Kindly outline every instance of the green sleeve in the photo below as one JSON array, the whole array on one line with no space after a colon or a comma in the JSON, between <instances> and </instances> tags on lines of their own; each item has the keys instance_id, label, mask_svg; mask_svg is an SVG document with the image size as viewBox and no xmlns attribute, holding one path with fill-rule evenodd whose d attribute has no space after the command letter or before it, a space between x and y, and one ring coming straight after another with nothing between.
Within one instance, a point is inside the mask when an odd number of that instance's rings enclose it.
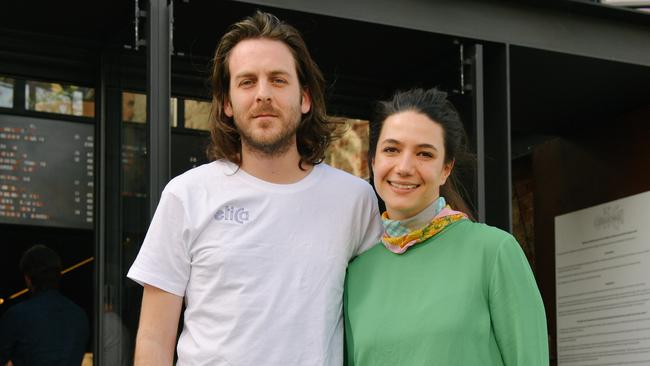
<instances>
[{"instance_id":1,"label":"green sleeve","mask_svg":"<svg viewBox=\"0 0 650 366\"><path fill-rule=\"evenodd\" d=\"M354 358L353 341L351 328L347 310L348 303L347 300L348 300L347 275L346 278L344 288L343 302L344 320L344 327L345 325L344 334L344 366L354 366Z\"/></svg>"},{"instance_id":2,"label":"green sleeve","mask_svg":"<svg viewBox=\"0 0 650 366\"><path fill-rule=\"evenodd\" d=\"M490 313L495 336L505 366L545 366L549 364L548 341L545 312L543 303L534 277L527 260L520 246L512 236L508 235L502 242L497 249L489 285L489 301Z\"/></svg>"}]
</instances>

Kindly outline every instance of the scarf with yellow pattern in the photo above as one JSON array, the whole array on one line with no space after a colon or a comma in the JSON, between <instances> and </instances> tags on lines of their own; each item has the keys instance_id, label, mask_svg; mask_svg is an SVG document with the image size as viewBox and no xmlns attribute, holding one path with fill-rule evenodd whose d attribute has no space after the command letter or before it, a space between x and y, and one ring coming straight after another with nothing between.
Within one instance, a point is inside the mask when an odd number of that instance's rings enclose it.
<instances>
[{"instance_id":1,"label":"scarf with yellow pattern","mask_svg":"<svg viewBox=\"0 0 650 366\"><path fill-rule=\"evenodd\" d=\"M385 230L381 240L385 247L392 252L397 254L401 254L414 245L425 241L440 232L450 224L460 220L467 219L467 214L453 210L449 205L445 205L434 217L430 223L420 229L411 231L402 235L397 235L393 236L388 233L389 230ZM381 217L385 224L394 221L389 219L387 212L384 212Z\"/></svg>"}]
</instances>

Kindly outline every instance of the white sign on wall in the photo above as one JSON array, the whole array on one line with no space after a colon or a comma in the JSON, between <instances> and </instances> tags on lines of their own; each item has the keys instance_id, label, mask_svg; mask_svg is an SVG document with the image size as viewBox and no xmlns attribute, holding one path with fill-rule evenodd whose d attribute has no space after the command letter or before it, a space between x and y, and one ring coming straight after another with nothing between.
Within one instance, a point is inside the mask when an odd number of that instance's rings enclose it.
<instances>
[{"instance_id":1,"label":"white sign on wall","mask_svg":"<svg viewBox=\"0 0 650 366\"><path fill-rule=\"evenodd\" d=\"M558 366L650 365L650 191L586 209L555 217L556 299Z\"/></svg>"}]
</instances>

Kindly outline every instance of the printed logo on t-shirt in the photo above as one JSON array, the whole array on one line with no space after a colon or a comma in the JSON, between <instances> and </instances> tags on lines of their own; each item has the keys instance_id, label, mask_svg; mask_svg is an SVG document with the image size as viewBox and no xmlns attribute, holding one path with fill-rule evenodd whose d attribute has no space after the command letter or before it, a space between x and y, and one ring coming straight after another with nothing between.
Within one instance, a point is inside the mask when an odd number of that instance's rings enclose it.
<instances>
[{"instance_id":1,"label":"printed logo on t-shirt","mask_svg":"<svg viewBox=\"0 0 650 366\"><path fill-rule=\"evenodd\" d=\"M227 205L223 208L219 208L214 215L215 220L220 221L224 221L235 222L239 224L242 224L250 219L249 211L243 208L239 208L232 206Z\"/></svg>"}]
</instances>

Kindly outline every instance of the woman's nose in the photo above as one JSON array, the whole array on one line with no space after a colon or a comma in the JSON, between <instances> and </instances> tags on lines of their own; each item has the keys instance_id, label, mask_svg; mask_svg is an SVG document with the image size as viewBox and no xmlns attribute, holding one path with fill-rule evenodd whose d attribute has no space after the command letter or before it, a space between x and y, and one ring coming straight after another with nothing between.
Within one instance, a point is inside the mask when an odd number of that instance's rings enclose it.
<instances>
[{"instance_id":1,"label":"woman's nose","mask_svg":"<svg viewBox=\"0 0 650 366\"><path fill-rule=\"evenodd\" d=\"M403 176L410 175L412 174L414 165L413 158L407 154L402 154L404 155L400 156L396 166L398 174Z\"/></svg>"}]
</instances>

